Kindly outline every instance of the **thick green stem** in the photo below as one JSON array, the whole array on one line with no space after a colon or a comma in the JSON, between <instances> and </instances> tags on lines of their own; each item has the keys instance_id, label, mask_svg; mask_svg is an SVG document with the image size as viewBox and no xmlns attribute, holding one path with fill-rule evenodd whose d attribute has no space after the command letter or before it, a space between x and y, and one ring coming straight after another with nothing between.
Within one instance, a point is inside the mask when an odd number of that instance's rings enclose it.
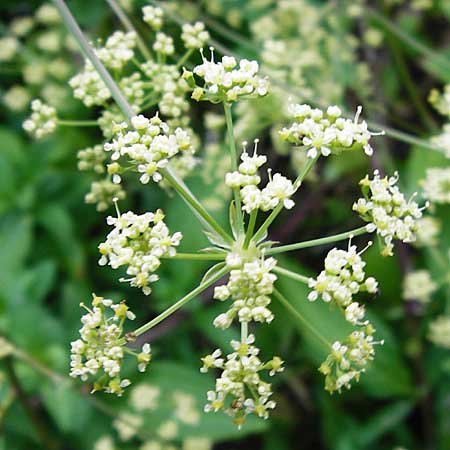
<instances>
[{"instance_id":1,"label":"thick green stem","mask_svg":"<svg viewBox=\"0 0 450 450\"><path fill-rule=\"evenodd\" d=\"M139 34L134 26L122 9L118 3L114 0L106 0L109 5L116 15L127 31L136 33L136 42L142 54L147 60L151 60L152 56L150 52L142 38Z\"/></svg>"},{"instance_id":2,"label":"thick green stem","mask_svg":"<svg viewBox=\"0 0 450 450\"><path fill-rule=\"evenodd\" d=\"M237 154L234 135L234 131L231 108L231 105L227 103L223 103L226 120L228 138L228 142L230 154L231 162L231 171L238 171ZM243 216L241 206L240 191L238 187L232 189L234 196L236 211L236 217L239 231L242 233L244 232L244 227Z\"/></svg>"},{"instance_id":3,"label":"thick green stem","mask_svg":"<svg viewBox=\"0 0 450 450\"><path fill-rule=\"evenodd\" d=\"M256 242L263 237L264 234L269 227L276 218L283 208L283 204L281 201L277 206L266 219L265 221L254 235L253 240ZM315 163L316 163L319 157L308 159L308 160L303 169L293 184L294 188L294 191L298 190L302 182Z\"/></svg>"},{"instance_id":4,"label":"thick green stem","mask_svg":"<svg viewBox=\"0 0 450 450\"><path fill-rule=\"evenodd\" d=\"M219 271L212 276L207 280L171 306L166 310L155 318L134 331L133 334L137 336L141 335L152 328L179 309L225 275L228 273L229 269L225 267Z\"/></svg>"},{"instance_id":5,"label":"thick green stem","mask_svg":"<svg viewBox=\"0 0 450 450\"><path fill-rule=\"evenodd\" d=\"M64 120L58 119L56 123L60 126L64 126L83 127L90 127L99 126L97 121L95 120Z\"/></svg>"},{"instance_id":6,"label":"thick green stem","mask_svg":"<svg viewBox=\"0 0 450 450\"><path fill-rule=\"evenodd\" d=\"M247 249L253 234L256 222L258 212L257 208L251 212L248 225L245 236L244 245L244 249Z\"/></svg>"},{"instance_id":7,"label":"thick green stem","mask_svg":"<svg viewBox=\"0 0 450 450\"><path fill-rule=\"evenodd\" d=\"M202 254L202 253L198 254L194 253L176 253L176 255L166 258L169 259L194 260L211 261L218 261L225 260L226 256L226 253L206 253Z\"/></svg>"},{"instance_id":8,"label":"thick green stem","mask_svg":"<svg viewBox=\"0 0 450 450\"><path fill-rule=\"evenodd\" d=\"M300 282L304 284L308 284L309 278L305 276L296 273L284 268L277 266L272 270L275 272Z\"/></svg>"},{"instance_id":9,"label":"thick green stem","mask_svg":"<svg viewBox=\"0 0 450 450\"><path fill-rule=\"evenodd\" d=\"M274 289L273 294L278 301L301 322L303 326L309 330L327 349L330 349L332 345L325 337L312 326L308 320L304 318L300 312L276 289Z\"/></svg>"},{"instance_id":10,"label":"thick green stem","mask_svg":"<svg viewBox=\"0 0 450 450\"><path fill-rule=\"evenodd\" d=\"M266 251L266 255L272 255L300 249L312 247L331 243L336 242L367 233L368 233L367 226L363 226L353 230L322 238L315 239L287 245L271 248Z\"/></svg>"}]
</instances>

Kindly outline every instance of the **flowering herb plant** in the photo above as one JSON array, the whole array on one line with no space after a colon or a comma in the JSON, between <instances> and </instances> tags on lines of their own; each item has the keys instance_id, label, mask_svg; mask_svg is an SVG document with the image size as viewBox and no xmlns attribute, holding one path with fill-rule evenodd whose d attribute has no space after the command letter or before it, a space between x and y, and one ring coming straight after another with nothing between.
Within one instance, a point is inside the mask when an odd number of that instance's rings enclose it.
<instances>
[{"instance_id":1,"label":"flowering herb plant","mask_svg":"<svg viewBox=\"0 0 450 450\"><path fill-rule=\"evenodd\" d=\"M293 208L306 176L320 158L351 152L372 155L371 139L374 134L360 117L360 106L353 118L345 118L338 106L333 105L324 110L297 103L289 105L290 122L279 133L281 139L301 149L306 155L305 164L297 177L293 179L267 168L267 182L263 184L262 168L269 161L255 138L253 150L245 141L239 152L233 125L233 104L270 95L270 79L260 76L258 61L240 60L225 55L217 62L211 47L209 60L201 50L209 36L202 23L184 25L181 37L187 52L173 65L167 59L176 52L173 39L162 32L164 14L162 9L151 6L143 7L143 19L156 32L152 55L135 31L116 32L99 48L93 49L85 38L64 2L57 0L55 4L86 57L84 70L69 81L75 95L88 107L99 106L104 108L98 121L106 140L105 145L79 151L80 168L108 174L103 186L96 186L86 200L96 202L100 212L115 201L117 217L108 216L106 223L114 228L99 247L101 265L109 264L113 268L126 267L127 277L119 279L151 295L151 284L158 281L158 267L168 259L211 261L211 266L197 287L150 321L136 329L124 332L124 322L135 317L124 302L117 304L96 295L82 320L81 338L72 343L71 375L85 380L94 376L94 389L121 395L131 381L120 377L122 361L127 353L135 357L139 371L144 371L152 358L150 345L146 342L137 353L132 344L140 336L214 284L214 297L228 307L212 321L215 328L226 329L236 323L240 328L240 339L230 341L231 353L219 348L202 359L201 372L213 371L218 374L214 390L208 391L205 412L225 411L239 427L250 413L266 419L275 406L270 378L285 369L280 356L262 357L257 346L258 324L276 321L271 306L274 300L285 306L296 320L306 321L277 287L278 277L286 277L307 285L311 290L306 301L321 300L338 308L354 330L344 339L330 342L311 326L311 332L330 353L318 369L325 376L325 389L332 393L347 388L360 378L375 355L376 346L384 342L374 339L375 329L365 315L365 308L357 301L359 293L377 294L378 282L364 270L363 252L351 240L358 235L376 233L383 256L392 255L393 241L414 242L422 209L413 198L407 200L397 187L398 175L382 178L378 172L360 181L363 195L352 207L367 224L341 234L285 245L268 240L268 230L282 210ZM224 174L225 184L233 192L229 208L229 230L220 225L182 180L192 166L195 138L185 115L190 106L185 97L188 92L192 99L221 105L225 118L229 159L228 171ZM142 185L157 183L172 189L183 199L198 221L210 243L209 247L186 253L176 252L183 235L179 232L170 233L161 210L139 214L132 211L120 213L119 201L125 194L122 185L125 179L137 176ZM279 255L290 251L346 240L350 240L346 249L332 248L325 257L324 268L315 278L286 269L278 260ZM52 132L61 123L54 108L34 99L32 105L33 113L23 127L38 138ZM183 66L196 48L200 48L202 62L189 70ZM139 70L126 76L123 68L132 60ZM159 108L151 117L143 112L155 106ZM136 60L138 49L145 61Z\"/></svg>"}]
</instances>

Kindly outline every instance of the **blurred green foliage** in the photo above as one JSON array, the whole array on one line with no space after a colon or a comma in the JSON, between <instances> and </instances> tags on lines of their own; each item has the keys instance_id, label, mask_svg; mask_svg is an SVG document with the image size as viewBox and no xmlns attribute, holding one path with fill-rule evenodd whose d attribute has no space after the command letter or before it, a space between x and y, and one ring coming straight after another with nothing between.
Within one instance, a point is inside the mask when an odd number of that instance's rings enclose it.
<instances>
[{"instance_id":1,"label":"blurred green foliage","mask_svg":"<svg viewBox=\"0 0 450 450\"><path fill-rule=\"evenodd\" d=\"M119 300L125 297L141 320L148 319L198 284L206 267L204 263L171 261L161 269L161 279L150 298L144 298L135 290L119 283L112 269L97 267L97 246L107 231L104 217L83 201L92 179L76 169L76 150L95 143L100 137L95 130L60 130L53 137L32 143L20 129L24 114L9 112L6 108L1 110L0 148L0 332L17 350L0 360L0 450L51 448L88 450L102 435L116 435L112 422L133 408L128 395L114 401L100 393L91 398L84 387L68 378L69 344L76 336L80 317L79 303L95 291ZM349 450L433 449L450 450L450 357L447 351L434 346L425 340L427 319L441 310L447 293L441 288L429 310L423 316L410 311L401 298L401 281L408 264L417 264L439 275L439 270L430 254L405 249L396 257L381 259L375 246L366 252L367 272L377 278L382 288L378 299L367 299L369 315L385 345L377 350L377 357L358 385L348 392L331 396L324 391L317 367L326 355L314 336L277 304L273 305L276 319L270 326L262 325L258 336L263 353L281 355L288 367L277 383L278 408L269 421L250 420L238 431L224 415L202 414L197 426L181 424L176 442L190 436L205 436L217 443L217 449L307 450L312 449ZM209 292L149 334L156 362L136 382L157 386L165 400L157 410L142 414L143 423L130 441L117 444L120 449L138 449L141 441L153 436L160 425L174 416L170 399L174 391L183 391L193 396L200 412L206 391L213 386L213 378L198 373L201 356L216 346L226 347L230 339L239 335L237 330L218 331L210 324L223 305L210 302ZM367 162L352 155L328 160L316 181L307 186L299 204L306 212L285 237L286 216L282 215L273 234L291 242L350 229L357 222L350 210L356 195L354 186L367 170ZM395 126L405 122L427 138L424 126L408 99L399 66L390 63L391 53L386 41L373 68L380 97L369 98L367 112L375 118L381 109L384 121ZM418 13L410 11L406 3L392 9L385 1L372 5L394 16L396 26L432 48L450 63L450 41L435 28L450 19L450 3L441 0L429 11ZM198 226L182 201L148 186L143 192L133 191L120 208L145 211L163 207L169 227L190 236L185 251L200 248L207 242L200 233L188 233ZM448 160L436 152L387 139L385 155L400 172L405 192L415 191L428 166L448 166ZM305 318L332 341L345 336L349 329L339 313L323 303L307 303L307 287L280 277L279 288ZM397 41L422 101L430 88L450 79L448 73L401 41ZM73 12L92 36L104 36L117 24L104 2L77 1L70 2ZM326 247L293 254L284 265L307 275L320 270ZM1 2L3 27L13 18L32 11L40 2ZM450 247L450 208L439 210L444 225L442 246ZM188 182L201 198L209 189L198 174ZM2 91L21 79L0 70ZM246 2L224 2L223 19L235 8L245 8ZM251 10L237 31L248 38ZM68 99L67 110L82 114L84 108ZM249 49L226 41L231 48L246 56ZM345 66L339 82L344 84L352 68ZM280 165L288 166L287 158L279 157Z\"/></svg>"}]
</instances>

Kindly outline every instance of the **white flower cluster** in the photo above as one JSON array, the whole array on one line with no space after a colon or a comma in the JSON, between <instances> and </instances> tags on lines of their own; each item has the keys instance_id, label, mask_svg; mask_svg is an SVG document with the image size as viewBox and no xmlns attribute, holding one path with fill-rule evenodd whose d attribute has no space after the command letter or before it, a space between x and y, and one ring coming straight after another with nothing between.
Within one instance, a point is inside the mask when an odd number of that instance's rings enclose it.
<instances>
[{"instance_id":1,"label":"white flower cluster","mask_svg":"<svg viewBox=\"0 0 450 450\"><path fill-rule=\"evenodd\" d=\"M243 204L242 209L249 214L255 210L269 211L282 203L285 208L290 209L294 206L294 201L290 198L295 192L293 184L289 179L278 173L272 176L269 170L269 181L265 187L261 190L258 186L261 180L258 174L258 170L267 160L266 156L257 154L257 146L258 140L255 140L255 150L253 156L249 156L246 150L246 142L244 142L244 150L241 156L241 162L237 171L226 174L225 182L228 187L233 188L239 188L241 199Z\"/></svg>"},{"instance_id":2,"label":"white flower cluster","mask_svg":"<svg viewBox=\"0 0 450 450\"><path fill-rule=\"evenodd\" d=\"M383 344L383 341L374 341L373 338L374 329L371 325L367 325L364 330L354 331L342 342L337 341L332 344L332 351L321 365L319 371L325 375L325 389L331 393L335 391L341 392L342 387L350 389L352 380L359 381L360 375L364 372L368 362L373 360L375 352L374 346L378 344Z\"/></svg>"},{"instance_id":3,"label":"white flower cluster","mask_svg":"<svg viewBox=\"0 0 450 450\"><path fill-rule=\"evenodd\" d=\"M442 133L431 138L431 142L435 145L441 148L444 154L447 158L450 158L450 123L446 123L448 124L444 124Z\"/></svg>"},{"instance_id":4,"label":"white flower cluster","mask_svg":"<svg viewBox=\"0 0 450 450\"><path fill-rule=\"evenodd\" d=\"M273 286L277 278L275 274L271 273L276 264L275 258L255 258L250 261L244 262L238 254L233 253L229 253L227 257L227 265L232 268L227 284L215 287L214 294L214 298L223 301L227 300L231 298L233 303L226 313L222 313L217 316L214 321L214 326L223 329L229 328L236 316L240 322L247 323L251 321L264 322L270 323L274 317L268 306L271 302L270 295L273 291Z\"/></svg>"},{"instance_id":5,"label":"white flower cluster","mask_svg":"<svg viewBox=\"0 0 450 450\"><path fill-rule=\"evenodd\" d=\"M0 61L4 62L12 60L16 53L19 49L20 43L18 39L12 36L7 36L0 38Z\"/></svg>"},{"instance_id":6,"label":"white flower cluster","mask_svg":"<svg viewBox=\"0 0 450 450\"><path fill-rule=\"evenodd\" d=\"M428 168L426 171L426 178L422 181L423 189L423 196L433 203L444 204L450 203L450 168L439 168Z\"/></svg>"},{"instance_id":7,"label":"white flower cluster","mask_svg":"<svg viewBox=\"0 0 450 450\"><path fill-rule=\"evenodd\" d=\"M23 123L23 128L29 133L39 139L55 131L57 124L57 120L56 109L49 105L45 104L39 99L36 99L31 102L32 115Z\"/></svg>"},{"instance_id":8,"label":"white flower cluster","mask_svg":"<svg viewBox=\"0 0 450 450\"><path fill-rule=\"evenodd\" d=\"M384 239L385 245L382 252L383 256L392 256L393 242L394 238L407 243L414 242L417 227L416 220L422 217L422 210L413 199L415 193L411 199L407 201L396 185L398 178L397 172L393 177L387 177L381 178L377 169L372 180L367 175L360 183L364 197L353 204L353 210L359 213L362 219L370 223L371 227Z\"/></svg>"},{"instance_id":9,"label":"white flower cluster","mask_svg":"<svg viewBox=\"0 0 450 450\"><path fill-rule=\"evenodd\" d=\"M445 348L450 350L450 316L445 316L441 315L430 324L428 337L431 341L437 345Z\"/></svg>"},{"instance_id":10,"label":"white flower cluster","mask_svg":"<svg viewBox=\"0 0 450 450\"><path fill-rule=\"evenodd\" d=\"M103 105L111 96L109 89L106 86L98 73L89 61L85 62L84 70L73 77L69 80L69 84L73 91L74 98L80 99L88 108L95 105Z\"/></svg>"},{"instance_id":11,"label":"white flower cluster","mask_svg":"<svg viewBox=\"0 0 450 450\"><path fill-rule=\"evenodd\" d=\"M85 60L84 70L73 77L68 81L73 90L74 97L80 99L88 107L95 105L103 105L111 96L109 89L106 86L98 73L92 65L89 60ZM132 59L134 55L133 49L136 44L136 34L132 32L125 33L121 31L116 31L107 39L104 47L95 50L97 55L107 68L117 71L122 70L126 63Z\"/></svg>"},{"instance_id":12,"label":"white flower cluster","mask_svg":"<svg viewBox=\"0 0 450 450\"><path fill-rule=\"evenodd\" d=\"M81 171L93 171L100 174L105 172L105 164L106 156L103 145L99 144L94 146L79 150L77 154L78 162L78 169Z\"/></svg>"},{"instance_id":13,"label":"white flower cluster","mask_svg":"<svg viewBox=\"0 0 450 450\"><path fill-rule=\"evenodd\" d=\"M145 95L144 86L144 82L139 72L135 72L127 77L122 77L118 84L121 91L127 99L131 106L133 110L139 110L139 108L142 104Z\"/></svg>"},{"instance_id":14,"label":"white flower cluster","mask_svg":"<svg viewBox=\"0 0 450 450\"><path fill-rule=\"evenodd\" d=\"M14 111L22 111L27 108L31 99L31 95L29 91L25 87L18 85L14 85L3 94L2 98L2 102L10 109Z\"/></svg>"},{"instance_id":15,"label":"white flower cluster","mask_svg":"<svg viewBox=\"0 0 450 450\"><path fill-rule=\"evenodd\" d=\"M168 228L164 222L164 215L160 209L154 213L146 213L142 215L137 215L130 211L116 218L111 216L107 218L107 224L115 227L108 235L105 242L99 245L99 250L102 256L99 261L100 266L109 264L114 270L124 265L128 266L126 272L131 278L121 278L120 281L129 282L133 286L141 288L145 295L149 295L151 291L149 284L158 280L158 276L154 272L160 267L160 257L173 257L176 252L175 248L179 245L182 235L179 231L170 236Z\"/></svg>"},{"instance_id":16,"label":"white flower cluster","mask_svg":"<svg viewBox=\"0 0 450 450\"><path fill-rule=\"evenodd\" d=\"M438 287L431 277L429 272L425 270L416 270L418 271L409 272L405 277L403 281L403 298L406 300L416 300L424 304L430 303L432 294L436 291Z\"/></svg>"},{"instance_id":17,"label":"white flower cluster","mask_svg":"<svg viewBox=\"0 0 450 450\"><path fill-rule=\"evenodd\" d=\"M96 51L97 55L104 64L107 67L114 70L120 70L134 57L134 49L136 45L136 33L132 31L125 33L121 31L117 31L107 38L104 46Z\"/></svg>"},{"instance_id":18,"label":"white flower cluster","mask_svg":"<svg viewBox=\"0 0 450 450\"><path fill-rule=\"evenodd\" d=\"M208 31L205 30L205 26L203 22L197 21L194 25L187 23L182 26L182 31L181 38L186 48L191 49L200 49L206 44L210 37Z\"/></svg>"},{"instance_id":19,"label":"white flower cluster","mask_svg":"<svg viewBox=\"0 0 450 450\"><path fill-rule=\"evenodd\" d=\"M160 99L158 105L160 112L166 116L178 118L188 111L189 105L185 97L185 93L189 91L189 87L186 81L180 78L180 74L176 66L172 65L162 64L152 61L146 61L141 67L145 74L152 83L154 91L160 95Z\"/></svg>"},{"instance_id":20,"label":"white flower cluster","mask_svg":"<svg viewBox=\"0 0 450 450\"><path fill-rule=\"evenodd\" d=\"M148 6L150 5L142 7L143 19L146 23L153 29L157 31L160 30L163 24L164 14L163 10L158 7Z\"/></svg>"},{"instance_id":21,"label":"white flower cluster","mask_svg":"<svg viewBox=\"0 0 450 450\"><path fill-rule=\"evenodd\" d=\"M106 143L104 147L106 151L112 152L111 159L114 162L108 166L109 173L113 175L113 182L120 183L121 179L119 173L122 169L120 165L117 161L120 157L127 156L130 163L136 167L138 172L141 173L140 181L144 184L148 183L151 177L156 182L161 180L162 176L159 172L160 169L166 167L170 159L181 151L186 152L193 152L190 137L187 132L180 128L175 129L174 133L170 134L168 125L160 119L157 115L150 119L140 115L131 119L133 130L128 131L128 125L124 122L116 126L115 139L110 143Z\"/></svg>"},{"instance_id":22,"label":"white flower cluster","mask_svg":"<svg viewBox=\"0 0 450 450\"><path fill-rule=\"evenodd\" d=\"M320 273L316 279L310 278L309 283L309 287L313 289L308 296L308 300L314 301L320 296L326 303L334 301L343 310L346 320L354 325L366 325L368 321L363 321L365 313L365 308L353 300L353 296L361 292L368 292L372 294L377 292L378 282L372 277L366 278L364 270L365 263L357 251L356 245L350 245L347 251L334 248L330 250L325 259L324 263L325 269Z\"/></svg>"},{"instance_id":23,"label":"white flower cluster","mask_svg":"<svg viewBox=\"0 0 450 450\"><path fill-rule=\"evenodd\" d=\"M85 195L85 202L88 204L96 204L97 211L101 212L106 210L112 205L114 201L123 200L126 196L125 192L120 185L114 184L109 178L105 178L105 179L97 181L92 181L90 192Z\"/></svg>"},{"instance_id":24,"label":"white flower cluster","mask_svg":"<svg viewBox=\"0 0 450 450\"><path fill-rule=\"evenodd\" d=\"M296 120L289 128L283 128L280 132L280 137L284 140L299 146L304 146L308 149L307 154L309 158L315 158L320 155L325 156L332 154L338 154L344 151L354 151L363 150L368 155L372 155L373 151L369 141L373 133L368 130L366 121L358 122L363 107L358 107L354 120L342 118L341 116L342 112L338 106L329 106L326 112L320 109L314 108L307 104L291 104L288 108L289 115Z\"/></svg>"},{"instance_id":25,"label":"white flower cluster","mask_svg":"<svg viewBox=\"0 0 450 450\"><path fill-rule=\"evenodd\" d=\"M441 222L437 219L433 217L429 216L424 216L416 221L416 240L413 244L418 247L435 246L438 241L438 236L442 228Z\"/></svg>"},{"instance_id":26,"label":"white flower cluster","mask_svg":"<svg viewBox=\"0 0 450 450\"><path fill-rule=\"evenodd\" d=\"M264 96L268 93L269 83L267 79L258 76L259 64L255 61L250 61L244 58L238 63L234 57L227 56L223 56L221 61L216 63L214 60L213 50L211 47L211 61L206 60L201 49L203 63L197 66L193 69L193 73L185 70L183 76L188 82L193 89L192 98L197 101L206 100L213 103L228 102L233 102L242 97L260 97ZM194 75L203 80L202 86L197 86Z\"/></svg>"},{"instance_id":27,"label":"white flower cluster","mask_svg":"<svg viewBox=\"0 0 450 450\"><path fill-rule=\"evenodd\" d=\"M161 32L156 33L156 37L155 41L153 45L153 49L158 53L164 55L171 55L174 53L175 49L174 45L173 38Z\"/></svg>"},{"instance_id":28,"label":"white flower cluster","mask_svg":"<svg viewBox=\"0 0 450 450\"><path fill-rule=\"evenodd\" d=\"M216 389L207 393L208 402L205 406L205 412L222 410L234 418L234 422L238 425L243 425L247 414L254 414L265 419L269 417L269 410L274 409L277 403L270 399L272 393L271 384L260 379L260 372L268 371L270 376L284 370L282 361L279 357L275 357L266 363L261 362L258 356L260 350L254 344L255 339L254 335L249 335L245 341L231 341L231 345L234 351L225 358L221 358L221 351L217 350L211 354L202 358L203 363L202 372L217 368L222 370L221 375L216 381Z\"/></svg>"},{"instance_id":29,"label":"white flower cluster","mask_svg":"<svg viewBox=\"0 0 450 450\"><path fill-rule=\"evenodd\" d=\"M81 306L88 311L81 319L83 326L79 331L81 339L74 340L71 344L71 367L70 376L79 377L85 382L90 375L97 375L101 370L104 374L94 384L93 391L103 390L109 393L114 393L120 396L124 388L131 383L128 379L120 379L120 372L124 354L123 324L126 319L134 320L135 316L129 309L125 302L117 304L110 300L93 294L92 309L88 308L82 302ZM138 369L144 372L151 358L150 348L149 344L144 344L141 353L137 354Z\"/></svg>"}]
</instances>

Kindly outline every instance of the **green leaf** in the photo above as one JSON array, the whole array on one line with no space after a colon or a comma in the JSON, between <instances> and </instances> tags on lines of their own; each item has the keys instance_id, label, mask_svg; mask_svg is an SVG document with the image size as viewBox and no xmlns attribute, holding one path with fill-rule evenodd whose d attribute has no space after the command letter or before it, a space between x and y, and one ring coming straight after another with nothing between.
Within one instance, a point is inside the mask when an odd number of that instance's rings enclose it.
<instances>
[{"instance_id":1,"label":"green leaf","mask_svg":"<svg viewBox=\"0 0 450 450\"><path fill-rule=\"evenodd\" d=\"M214 441L219 441L237 438L242 438L252 433L260 432L266 429L267 422L252 416L247 418L246 422L240 430L233 423L231 418L222 412L212 413L203 413L203 406L206 402L206 392L214 388L214 378L212 374L202 374L197 370L179 364L167 362L161 363L152 363L145 377L145 381L159 388L161 392L159 397L160 401L156 411L145 416L146 429L155 430L160 424L169 419L173 419L177 403L173 396L178 391L193 396L195 403L195 408L199 413L199 422L194 425L186 424L179 422L179 430L177 439L182 439L191 436L205 436Z\"/></svg>"},{"instance_id":2,"label":"green leaf","mask_svg":"<svg viewBox=\"0 0 450 450\"><path fill-rule=\"evenodd\" d=\"M75 391L76 388L72 387L68 384L61 383L57 385L53 383L48 382L41 391L43 401L48 411L61 431L66 432L81 432L85 426L87 426L92 416L92 409L85 399L84 400L81 394Z\"/></svg>"}]
</instances>

